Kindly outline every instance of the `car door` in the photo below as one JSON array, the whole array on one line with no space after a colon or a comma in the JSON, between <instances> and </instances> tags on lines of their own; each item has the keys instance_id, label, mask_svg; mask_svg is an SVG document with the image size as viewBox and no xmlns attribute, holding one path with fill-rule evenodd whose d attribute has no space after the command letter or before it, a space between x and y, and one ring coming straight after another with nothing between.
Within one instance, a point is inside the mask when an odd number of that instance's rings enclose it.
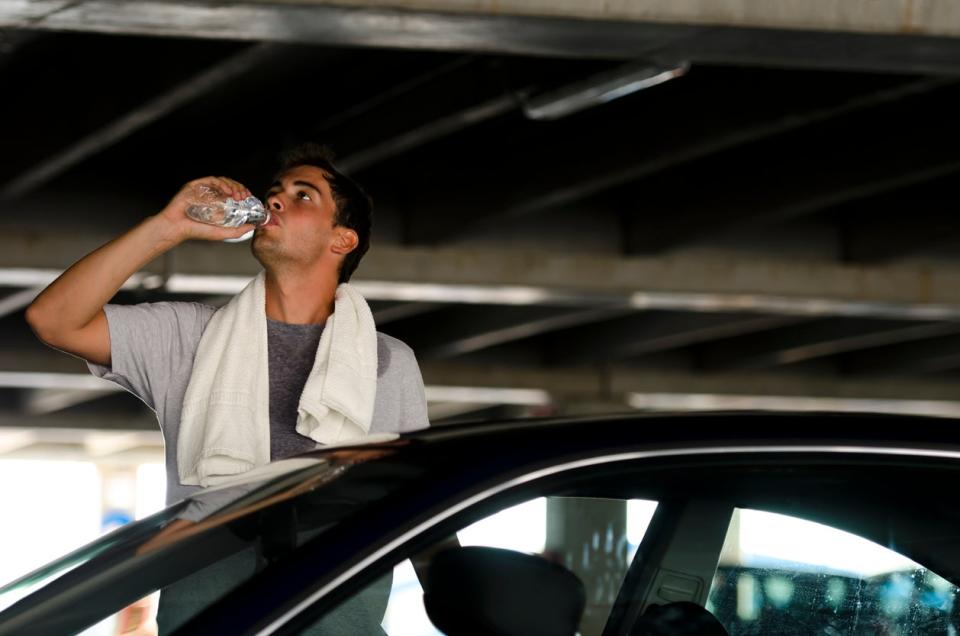
<instances>
[{"instance_id":1,"label":"car door","mask_svg":"<svg viewBox=\"0 0 960 636\"><path fill-rule=\"evenodd\" d=\"M778 452L692 453L692 457L630 458L626 452L537 468L538 477L511 489L506 482L489 490L491 496L468 498L471 503L433 526L421 525L418 535L408 535L407 549L380 552L381 557L355 570L359 574L354 581L344 577L336 603L304 605L276 633L324 635L324 622L369 588L370 581L392 572L393 584L385 601L384 632L391 635L436 634L423 609L422 587L408 561L457 534L461 545L486 545L513 549L561 564L582 581L588 600L576 632L607 636L628 635L653 607L676 602L704 606L732 634L784 633L823 634L899 633L903 634L956 633L954 583L899 555L897 569L841 573L842 565L825 563L818 572L803 564L799 551L774 568L739 559L748 553L732 539L756 523L746 511L759 510L767 514L789 507L831 515L839 523L810 525L817 514L787 516L795 525L766 530L800 546L812 543L823 548L822 562L831 553L843 552L845 528L864 522L886 525L892 542L907 535L897 523L897 506L890 496L872 497L862 489L879 475L896 482L938 480L943 484L958 484L956 464L930 471L873 456L806 447L795 452ZM922 501L924 495L913 495L916 510L928 510L925 519L915 519L921 526L940 517ZM960 546L960 534L954 529L940 538ZM869 474L856 463L864 461L872 467ZM764 512L762 503L776 503ZM826 464L818 453L831 456ZM817 462L806 459L816 451Z\"/></svg>"}]
</instances>

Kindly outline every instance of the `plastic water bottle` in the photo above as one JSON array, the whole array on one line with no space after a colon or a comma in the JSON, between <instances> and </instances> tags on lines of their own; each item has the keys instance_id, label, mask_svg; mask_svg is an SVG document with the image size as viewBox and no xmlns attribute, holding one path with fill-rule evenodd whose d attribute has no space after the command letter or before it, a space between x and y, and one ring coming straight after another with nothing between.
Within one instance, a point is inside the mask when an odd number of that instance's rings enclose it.
<instances>
[{"instance_id":1,"label":"plastic water bottle","mask_svg":"<svg viewBox=\"0 0 960 636\"><path fill-rule=\"evenodd\" d=\"M258 225L268 222L270 218L270 213L258 198L251 196L239 201L227 196L217 188L201 184L197 189L187 208L186 213L190 218L204 223L226 227L238 227L247 223Z\"/></svg>"}]
</instances>

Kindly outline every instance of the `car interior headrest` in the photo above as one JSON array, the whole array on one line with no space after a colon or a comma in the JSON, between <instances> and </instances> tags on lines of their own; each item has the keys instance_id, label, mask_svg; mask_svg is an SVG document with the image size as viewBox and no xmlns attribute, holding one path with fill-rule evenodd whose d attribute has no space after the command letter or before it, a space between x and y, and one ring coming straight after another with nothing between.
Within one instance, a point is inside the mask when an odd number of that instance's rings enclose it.
<instances>
[{"instance_id":1,"label":"car interior headrest","mask_svg":"<svg viewBox=\"0 0 960 636\"><path fill-rule=\"evenodd\" d=\"M436 627L449 636L495 635L508 636L573 636L577 631L585 605L585 589L579 578L567 569L540 557L514 551L487 547L460 547L438 552L430 562L424 599L427 614Z\"/></svg>"},{"instance_id":2,"label":"car interior headrest","mask_svg":"<svg viewBox=\"0 0 960 636\"><path fill-rule=\"evenodd\" d=\"M681 601L658 605L650 605L634 625L630 632L630 636L729 636L728 632L715 616L698 604L687 601Z\"/></svg>"}]
</instances>

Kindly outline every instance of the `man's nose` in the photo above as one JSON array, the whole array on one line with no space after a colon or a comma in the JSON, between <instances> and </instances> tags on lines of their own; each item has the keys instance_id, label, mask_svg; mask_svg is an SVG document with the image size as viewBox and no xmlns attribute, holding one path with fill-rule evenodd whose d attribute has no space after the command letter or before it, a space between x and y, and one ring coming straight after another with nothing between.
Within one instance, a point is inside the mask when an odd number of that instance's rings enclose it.
<instances>
[{"instance_id":1,"label":"man's nose","mask_svg":"<svg viewBox=\"0 0 960 636\"><path fill-rule=\"evenodd\" d=\"M283 205L281 201L279 196L275 194L270 196L267 201L268 206L271 210L276 211L283 211Z\"/></svg>"}]
</instances>

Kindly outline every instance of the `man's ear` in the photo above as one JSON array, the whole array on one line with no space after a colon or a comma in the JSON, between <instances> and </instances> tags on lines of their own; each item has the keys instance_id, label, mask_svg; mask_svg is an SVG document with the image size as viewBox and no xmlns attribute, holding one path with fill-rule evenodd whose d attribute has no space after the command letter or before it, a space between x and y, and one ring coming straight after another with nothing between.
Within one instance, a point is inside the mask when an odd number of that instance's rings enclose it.
<instances>
[{"instance_id":1,"label":"man's ear","mask_svg":"<svg viewBox=\"0 0 960 636\"><path fill-rule=\"evenodd\" d=\"M350 228L342 227L336 228L336 237L331 248L335 254L341 255L345 255L357 248L359 242L359 238L356 232Z\"/></svg>"}]
</instances>

